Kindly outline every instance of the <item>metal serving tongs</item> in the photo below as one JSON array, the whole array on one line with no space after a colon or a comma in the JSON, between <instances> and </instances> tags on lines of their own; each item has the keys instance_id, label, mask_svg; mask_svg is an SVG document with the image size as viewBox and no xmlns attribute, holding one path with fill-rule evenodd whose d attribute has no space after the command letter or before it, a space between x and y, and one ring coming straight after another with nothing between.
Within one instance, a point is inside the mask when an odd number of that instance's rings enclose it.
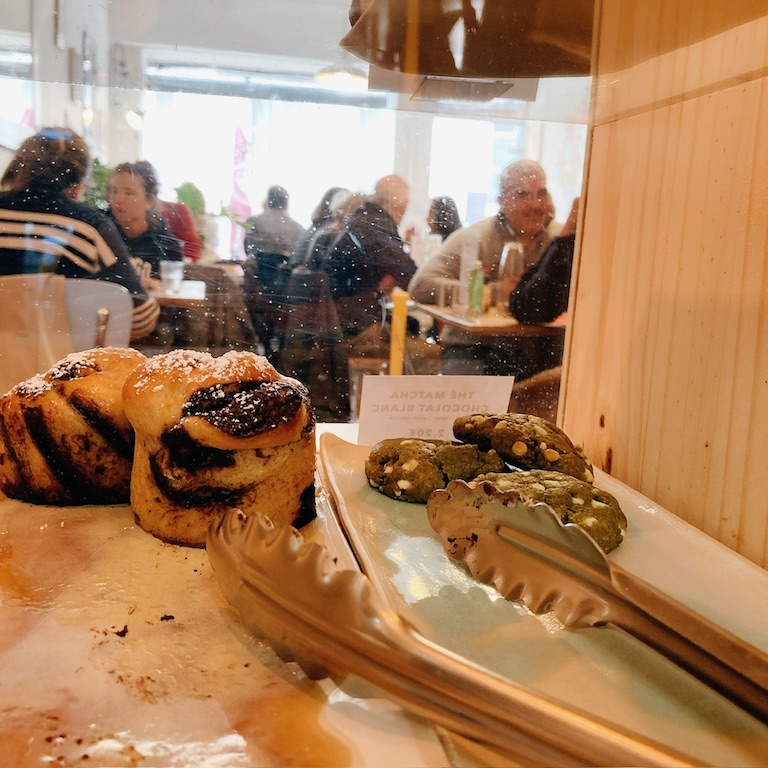
<instances>
[{"instance_id":1,"label":"metal serving tongs","mask_svg":"<svg viewBox=\"0 0 768 768\"><path fill-rule=\"evenodd\" d=\"M504 492L488 481L471 486L463 481L452 481L444 491L436 491L427 503L428 521L441 538L445 550L451 557L464 561L477 580L492 584L506 599L522 601L534 614L552 612L567 627L587 627L610 623L649 646L764 723L768 723L768 655L676 601L608 560L590 536L576 524L564 524L547 504L525 504L516 492Z\"/></svg>"},{"instance_id":2,"label":"metal serving tongs","mask_svg":"<svg viewBox=\"0 0 768 768\"><path fill-rule=\"evenodd\" d=\"M342 686L359 678L430 722L492 747L520 764L533 766L616 765L670 766L695 765L699 762L672 749L537 694L440 647L420 635L405 619L389 608L364 574L357 570L341 568L323 544L305 541L300 533L290 526L274 528L268 517L258 514L250 517L231 509L209 532L207 550L224 595L237 608L248 630L268 641L283 659L297 662L310 679L329 677Z\"/></svg>"}]
</instances>

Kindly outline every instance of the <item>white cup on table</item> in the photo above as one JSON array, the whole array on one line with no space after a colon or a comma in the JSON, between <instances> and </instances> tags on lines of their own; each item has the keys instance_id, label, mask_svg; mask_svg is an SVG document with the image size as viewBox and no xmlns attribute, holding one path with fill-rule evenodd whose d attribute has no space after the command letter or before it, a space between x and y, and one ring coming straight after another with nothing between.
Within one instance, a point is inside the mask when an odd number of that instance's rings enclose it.
<instances>
[{"instance_id":1,"label":"white cup on table","mask_svg":"<svg viewBox=\"0 0 768 768\"><path fill-rule=\"evenodd\" d=\"M184 265L183 261L161 261L159 266L161 282L163 290L167 293L179 293L184 276Z\"/></svg>"}]
</instances>

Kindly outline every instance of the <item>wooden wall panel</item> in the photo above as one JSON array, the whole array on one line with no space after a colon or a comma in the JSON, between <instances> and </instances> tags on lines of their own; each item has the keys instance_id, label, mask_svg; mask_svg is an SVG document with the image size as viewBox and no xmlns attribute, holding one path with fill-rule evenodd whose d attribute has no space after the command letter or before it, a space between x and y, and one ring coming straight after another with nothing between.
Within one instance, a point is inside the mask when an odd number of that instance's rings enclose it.
<instances>
[{"instance_id":1,"label":"wooden wall panel","mask_svg":"<svg viewBox=\"0 0 768 768\"><path fill-rule=\"evenodd\" d=\"M674 50L669 25L680 24L691 16L684 0L657 2L608 1L600 13L594 112L577 266L572 297L569 343L560 412L564 428L581 442L598 465L753 561L768 567L768 474L763 436L768 430L768 40L768 9L760 17L717 32L721 4L695 4L705 17L699 26L713 36ZM656 38L659 57L627 64L627 50L647 55Z\"/></svg>"}]
</instances>

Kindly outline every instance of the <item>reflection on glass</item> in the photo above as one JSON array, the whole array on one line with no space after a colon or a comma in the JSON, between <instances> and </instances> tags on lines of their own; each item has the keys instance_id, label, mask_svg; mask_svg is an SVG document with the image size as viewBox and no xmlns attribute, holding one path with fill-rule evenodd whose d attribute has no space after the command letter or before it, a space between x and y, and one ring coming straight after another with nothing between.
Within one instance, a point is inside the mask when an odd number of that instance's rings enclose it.
<instances>
[{"instance_id":1,"label":"reflection on glass","mask_svg":"<svg viewBox=\"0 0 768 768\"><path fill-rule=\"evenodd\" d=\"M162 180L161 199L175 203L182 189L194 187L205 202L195 213L204 245L196 267L221 271L221 262L243 261L244 220L261 210L267 188L278 183L290 192L290 216L309 228L317 201L329 187L339 186L368 195L377 179L394 172L406 177L411 189L410 204L400 225L401 232L424 232L431 198L449 195L456 203L461 221L466 225L497 214L498 173L509 163L524 156L539 161L546 171L558 221L563 219L581 187L590 86L588 76L550 77L539 69L529 72L495 70L492 93L479 93L479 53L489 66L507 65L533 50L504 34L504 24L543 33L554 47L553 20L502 0L427 0L419 4L419 56L433 59L448 49L428 44L436 35L451 48L446 68L409 75L403 59L394 69L354 54L353 45L376 15L408 4L396 2L363 3L371 10L352 35L349 20L350 0L287 0L259 3L259 13L222 14L218 1L199 0L190 16L187 0L164 0L151 18L138 16L121 3L99 4L69 1L55 37L38 31L54 27L49 4L9 4L0 22L0 172L14 149L39 126L64 122L85 137L97 162L94 177L120 162L149 159ZM326 69L342 64L368 73L367 88L352 92L318 84ZM504 315L517 272L500 274L493 302ZM457 284L447 284L434 301L445 306L458 303ZM214 355L227 351L227 337L211 332L207 346ZM392 34L385 53L394 51L404 27L381 20ZM324 381L341 382L348 394L348 371L327 370ZM425 338L439 340L439 329L421 323ZM89 203L100 205L99 184L89 191ZM211 317L227 308L211 306ZM174 343L182 344L181 322ZM229 328L230 320L214 320Z\"/></svg>"}]
</instances>

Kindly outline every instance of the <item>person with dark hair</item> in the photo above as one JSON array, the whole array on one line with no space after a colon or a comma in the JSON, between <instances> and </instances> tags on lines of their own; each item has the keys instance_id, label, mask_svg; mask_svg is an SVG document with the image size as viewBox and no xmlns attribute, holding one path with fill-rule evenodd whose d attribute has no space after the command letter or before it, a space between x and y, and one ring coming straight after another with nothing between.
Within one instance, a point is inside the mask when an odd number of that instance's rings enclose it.
<instances>
[{"instance_id":1,"label":"person with dark hair","mask_svg":"<svg viewBox=\"0 0 768 768\"><path fill-rule=\"evenodd\" d=\"M312 213L311 218L312 222L310 227L303 232L296 244L291 259L291 266L296 266L307 263L311 258L310 245L320 232L334 226L336 217L335 211L333 207L334 201L339 202L351 193L345 187L331 187L325 192Z\"/></svg>"},{"instance_id":2,"label":"person with dark hair","mask_svg":"<svg viewBox=\"0 0 768 768\"><path fill-rule=\"evenodd\" d=\"M570 290L575 243L575 232L580 200L577 196L574 200L569 217L564 226L561 235L554 238L538 259L522 276L510 297L510 313L522 324L536 324L552 322L567 310Z\"/></svg>"},{"instance_id":3,"label":"person with dark hair","mask_svg":"<svg viewBox=\"0 0 768 768\"><path fill-rule=\"evenodd\" d=\"M161 261L181 261L183 257L183 243L172 235L165 221L159 212L158 201L159 185L154 167L147 161L120 163L110 174L107 185L108 213L116 223L131 256L149 264L152 277L159 278L159 266Z\"/></svg>"},{"instance_id":4,"label":"person with dark hair","mask_svg":"<svg viewBox=\"0 0 768 768\"><path fill-rule=\"evenodd\" d=\"M404 244L398 230L409 201L409 185L400 175L391 174L377 180L372 197L347 218L345 225L334 240L326 255L322 268L328 274L331 294L336 303L344 333L349 337L356 335L380 319L382 309L381 301L387 297L396 286L405 289L416 270L416 265L405 251Z\"/></svg>"},{"instance_id":5,"label":"person with dark hair","mask_svg":"<svg viewBox=\"0 0 768 768\"><path fill-rule=\"evenodd\" d=\"M118 230L106 213L80 203L90 168L90 153L82 138L69 129L49 127L26 139L17 150L0 180L0 275L50 271L72 278L100 279L124 286L132 295L134 306L131 337L135 339L148 335L155 327L160 307L145 291Z\"/></svg>"},{"instance_id":6,"label":"person with dark hair","mask_svg":"<svg viewBox=\"0 0 768 768\"><path fill-rule=\"evenodd\" d=\"M456 230L461 228L462 224L456 204L452 197L444 196L440 196L432 199L427 220L427 226L430 234L437 234L444 240L452 233Z\"/></svg>"},{"instance_id":7,"label":"person with dark hair","mask_svg":"<svg viewBox=\"0 0 768 768\"><path fill-rule=\"evenodd\" d=\"M283 186L273 186L268 189L262 213L248 218L246 222L246 232L244 242L246 256L256 259L259 253L280 255L287 258L291 257L298 242L304 231L304 227L289 216L289 194Z\"/></svg>"}]
</instances>

